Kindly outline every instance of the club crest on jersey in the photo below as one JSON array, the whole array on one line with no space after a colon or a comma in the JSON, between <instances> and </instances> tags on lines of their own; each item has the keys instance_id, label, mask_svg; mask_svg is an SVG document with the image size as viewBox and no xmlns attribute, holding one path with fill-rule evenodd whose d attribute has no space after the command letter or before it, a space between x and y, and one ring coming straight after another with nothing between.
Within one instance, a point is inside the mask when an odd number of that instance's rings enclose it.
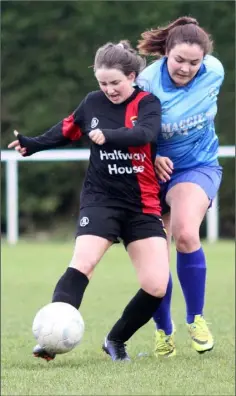
<instances>
[{"instance_id":1,"label":"club crest on jersey","mask_svg":"<svg viewBox=\"0 0 236 396\"><path fill-rule=\"evenodd\" d=\"M132 116L130 119L131 122L133 126L135 126L137 122L137 116Z\"/></svg>"},{"instance_id":2,"label":"club crest on jersey","mask_svg":"<svg viewBox=\"0 0 236 396\"><path fill-rule=\"evenodd\" d=\"M95 117L93 117L91 121L91 128L96 128L99 122L99 120Z\"/></svg>"}]
</instances>

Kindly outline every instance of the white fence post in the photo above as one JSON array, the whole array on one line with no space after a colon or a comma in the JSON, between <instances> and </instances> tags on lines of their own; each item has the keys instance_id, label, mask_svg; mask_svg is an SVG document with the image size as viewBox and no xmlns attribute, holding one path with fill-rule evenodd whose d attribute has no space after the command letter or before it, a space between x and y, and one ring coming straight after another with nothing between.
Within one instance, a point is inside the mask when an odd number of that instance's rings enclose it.
<instances>
[{"instance_id":1,"label":"white fence post","mask_svg":"<svg viewBox=\"0 0 236 396\"><path fill-rule=\"evenodd\" d=\"M207 227L206 231L207 237L208 242L212 243L217 241L219 236L219 219L218 200L218 193L212 203L212 207L208 210L206 217L207 222L206 223L206 227Z\"/></svg>"},{"instance_id":2,"label":"white fence post","mask_svg":"<svg viewBox=\"0 0 236 396\"><path fill-rule=\"evenodd\" d=\"M7 239L10 244L16 244L18 240L18 165L17 160L10 160L6 162L6 196L7 218Z\"/></svg>"}]
</instances>

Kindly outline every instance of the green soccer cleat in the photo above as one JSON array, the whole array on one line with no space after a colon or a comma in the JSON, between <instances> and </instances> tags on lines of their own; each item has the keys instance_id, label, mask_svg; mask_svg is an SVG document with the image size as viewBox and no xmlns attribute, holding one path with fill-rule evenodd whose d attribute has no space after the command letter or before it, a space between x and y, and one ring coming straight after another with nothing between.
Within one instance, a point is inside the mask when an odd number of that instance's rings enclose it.
<instances>
[{"instance_id":1,"label":"green soccer cleat","mask_svg":"<svg viewBox=\"0 0 236 396\"><path fill-rule=\"evenodd\" d=\"M192 347L199 353L203 353L207 351L211 351L213 349L214 345L214 340L205 320L202 315L195 315L194 320L194 322L190 324L187 324L187 326L190 336L192 340Z\"/></svg>"},{"instance_id":2,"label":"green soccer cleat","mask_svg":"<svg viewBox=\"0 0 236 396\"><path fill-rule=\"evenodd\" d=\"M176 348L174 340L175 327L173 323L173 330L171 335L166 335L166 333L162 330L156 330L155 335L155 342L154 355L157 357L166 357L164 358L174 357L176 354Z\"/></svg>"}]
</instances>

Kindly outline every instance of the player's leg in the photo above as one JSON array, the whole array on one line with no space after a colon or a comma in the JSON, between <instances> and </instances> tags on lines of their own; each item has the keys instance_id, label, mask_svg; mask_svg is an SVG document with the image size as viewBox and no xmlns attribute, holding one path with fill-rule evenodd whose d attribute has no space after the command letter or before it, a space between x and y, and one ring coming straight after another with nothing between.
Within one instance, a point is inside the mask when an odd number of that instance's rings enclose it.
<instances>
[{"instance_id":1,"label":"player's leg","mask_svg":"<svg viewBox=\"0 0 236 396\"><path fill-rule=\"evenodd\" d=\"M95 267L109 247L116 241L120 231L119 224L116 220L117 213L113 209L91 207L85 208L81 211L78 223L77 236L73 257L68 268L57 284L53 296L53 302L65 302L69 303L78 309L80 305L85 290L91 277ZM104 227L100 227L102 223Z\"/></svg>"},{"instance_id":2,"label":"player's leg","mask_svg":"<svg viewBox=\"0 0 236 396\"><path fill-rule=\"evenodd\" d=\"M166 199L171 208L171 227L177 250L177 271L179 279L185 299L187 312L186 319L192 339L192 346L199 352L204 352L212 349L214 344L213 338L203 317L206 276L206 261L203 249L201 245L199 232L200 226L209 206L210 200L214 198L220 183L221 177L221 172L218 168L214 169L202 168L201 169L187 172L180 181L168 191Z\"/></svg>"},{"instance_id":3,"label":"player's leg","mask_svg":"<svg viewBox=\"0 0 236 396\"><path fill-rule=\"evenodd\" d=\"M81 235L76 238L76 240L73 257L68 268L59 280L55 288L53 295L52 302L62 302L69 303L77 309L79 309L85 290L90 280L95 267L109 247L111 246L112 242L102 237L94 235Z\"/></svg>"},{"instance_id":4,"label":"player's leg","mask_svg":"<svg viewBox=\"0 0 236 396\"><path fill-rule=\"evenodd\" d=\"M150 215L137 215L127 224L129 226L124 233L124 241L131 260L136 270L137 275L141 288L138 292L128 304L123 312L121 317L112 328L107 337L103 347L111 356L113 360L127 360L128 356L125 350L125 342L141 327L149 321L161 302L166 291L169 275L168 255L166 237L162 223L156 216ZM126 359L119 359L119 350L121 350Z\"/></svg>"},{"instance_id":5,"label":"player's leg","mask_svg":"<svg viewBox=\"0 0 236 396\"><path fill-rule=\"evenodd\" d=\"M57 283L53 296L53 302L66 302L78 309L80 305L85 290L91 277L95 267L106 251L116 239L119 234L119 228L117 228L117 224L112 217L111 209L106 208L102 208L91 207L81 210L78 223L76 243L75 244L74 253L71 261L69 267ZM100 227L102 223L104 227Z\"/></svg>"}]
</instances>

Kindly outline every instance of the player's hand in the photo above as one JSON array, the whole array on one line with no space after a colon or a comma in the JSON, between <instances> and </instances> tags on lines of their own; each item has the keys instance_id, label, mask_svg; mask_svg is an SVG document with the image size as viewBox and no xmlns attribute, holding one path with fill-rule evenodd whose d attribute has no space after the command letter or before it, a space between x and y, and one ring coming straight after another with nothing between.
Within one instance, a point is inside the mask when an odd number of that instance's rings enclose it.
<instances>
[{"instance_id":1,"label":"player's hand","mask_svg":"<svg viewBox=\"0 0 236 396\"><path fill-rule=\"evenodd\" d=\"M27 150L26 149L26 148L21 146L19 140L17 139L13 141L8 145L9 150L10 149L13 148L17 151L23 156L25 155ZM19 133L15 130L14 129L14 133L15 137L17 137Z\"/></svg>"},{"instance_id":2,"label":"player's hand","mask_svg":"<svg viewBox=\"0 0 236 396\"><path fill-rule=\"evenodd\" d=\"M155 169L158 177L161 181L165 182L170 180L170 175L172 174L173 170L173 162L167 157L165 157L157 156L155 160Z\"/></svg>"},{"instance_id":3,"label":"player's hand","mask_svg":"<svg viewBox=\"0 0 236 396\"><path fill-rule=\"evenodd\" d=\"M103 145L104 144L106 140L104 135L102 131L99 129L95 129L90 132L89 133L88 135L91 140L95 143L99 145Z\"/></svg>"}]
</instances>

